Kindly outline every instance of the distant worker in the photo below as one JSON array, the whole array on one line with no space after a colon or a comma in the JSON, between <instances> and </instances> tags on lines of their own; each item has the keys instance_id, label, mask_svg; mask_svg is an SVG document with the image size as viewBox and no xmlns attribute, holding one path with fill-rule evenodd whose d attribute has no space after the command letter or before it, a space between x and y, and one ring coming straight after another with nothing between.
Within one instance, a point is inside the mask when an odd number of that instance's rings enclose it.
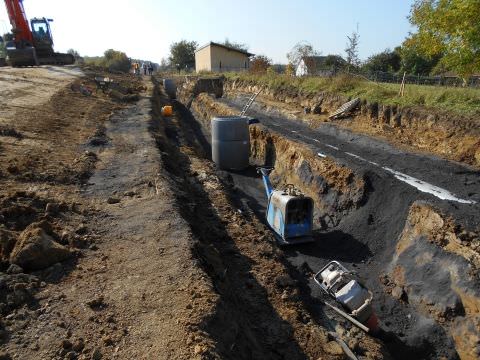
<instances>
[{"instance_id":1,"label":"distant worker","mask_svg":"<svg viewBox=\"0 0 480 360\"><path fill-rule=\"evenodd\" d=\"M154 68L153 70L153 64L151 63L149 63L148 70L149 75L151 76L153 73Z\"/></svg>"},{"instance_id":2,"label":"distant worker","mask_svg":"<svg viewBox=\"0 0 480 360\"><path fill-rule=\"evenodd\" d=\"M148 67L146 63L143 63L143 70L145 77L147 75L147 71Z\"/></svg>"}]
</instances>

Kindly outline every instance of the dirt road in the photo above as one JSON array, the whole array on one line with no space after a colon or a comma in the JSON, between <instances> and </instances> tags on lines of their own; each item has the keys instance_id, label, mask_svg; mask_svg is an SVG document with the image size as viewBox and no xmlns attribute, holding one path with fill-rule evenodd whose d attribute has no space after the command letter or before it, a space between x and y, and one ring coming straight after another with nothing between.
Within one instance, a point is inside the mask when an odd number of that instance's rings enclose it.
<instances>
[{"instance_id":1,"label":"dirt road","mask_svg":"<svg viewBox=\"0 0 480 360\"><path fill-rule=\"evenodd\" d=\"M0 70L0 118L4 121L12 116L17 109L25 109L37 107L47 102L58 89L78 78L82 76L82 72L78 68L70 67L57 67L50 66L39 68L33 68L28 72L22 69L5 67Z\"/></svg>"},{"instance_id":2,"label":"dirt road","mask_svg":"<svg viewBox=\"0 0 480 360\"><path fill-rule=\"evenodd\" d=\"M34 69L7 69L0 74L9 85L2 88L1 101L7 103L2 114L1 155L2 159L1 194L1 241L2 269L0 287L7 292L1 295L1 349L14 359L95 358L189 358L194 355L194 347L186 347L185 317L194 322L196 316L189 316L190 296L206 286L198 269L191 261L189 228L175 209L175 203L165 179L160 176L161 163L155 142L149 132L151 103L151 87L137 104L128 106L116 103L101 93L87 97L70 90L70 84L80 80L92 87L92 74L86 77L78 69L43 67ZM44 227L49 223L49 236L63 244L62 251L69 251L69 260L37 268L27 274L10 264L8 252L16 250L15 237L31 228ZM117 79L136 86L135 80Z\"/></svg>"}]
</instances>

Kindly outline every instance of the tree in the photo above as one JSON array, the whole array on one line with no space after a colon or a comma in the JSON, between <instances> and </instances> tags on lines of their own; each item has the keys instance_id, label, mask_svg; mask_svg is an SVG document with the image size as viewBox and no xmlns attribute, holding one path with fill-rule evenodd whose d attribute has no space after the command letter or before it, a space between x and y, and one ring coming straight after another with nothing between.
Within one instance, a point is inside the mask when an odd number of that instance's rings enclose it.
<instances>
[{"instance_id":1,"label":"tree","mask_svg":"<svg viewBox=\"0 0 480 360\"><path fill-rule=\"evenodd\" d=\"M347 36L348 41L347 43L347 47L345 50L347 57L346 62L347 60L348 68L349 69L352 67L357 67L360 65L360 61L358 53L358 49L359 41L360 37L358 31L358 25L357 27L357 31L354 31L351 36Z\"/></svg>"},{"instance_id":2,"label":"tree","mask_svg":"<svg viewBox=\"0 0 480 360\"><path fill-rule=\"evenodd\" d=\"M393 51L387 49L380 53L370 56L367 60L363 65L363 69L370 73L378 71L387 72L399 72L401 65L401 56L399 52L401 49L397 48Z\"/></svg>"},{"instance_id":3,"label":"tree","mask_svg":"<svg viewBox=\"0 0 480 360\"><path fill-rule=\"evenodd\" d=\"M124 52L118 51L111 49L105 51L104 56L102 60L100 65L106 68L110 71L118 71L126 73L130 71L131 67L131 61L128 57Z\"/></svg>"},{"instance_id":4,"label":"tree","mask_svg":"<svg viewBox=\"0 0 480 360\"><path fill-rule=\"evenodd\" d=\"M249 46L247 44L241 43L231 42L227 37L224 42L220 44L222 44L228 47L236 49L242 51L248 51Z\"/></svg>"},{"instance_id":5,"label":"tree","mask_svg":"<svg viewBox=\"0 0 480 360\"><path fill-rule=\"evenodd\" d=\"M399 50L400 55L401 59L401 72L405 72L409 74L429 75L438 64L440 59L441 59L441 55L429 56L422 55L422 53L414 46L402 46Z\"/></svg>"},{"instance_id":6,"label":"tree","mask_svg":"<svg viewBox=\"0 0 480 360\"><path fill-rule=\"evenodd\" d=\"M304 42L298 42L287 55L290 64L291 64L296 68L297 68L303 58L307 57L316 56L320 55L320 52L316 51L311 44Z\"/></svg>"},{"instance_id":7,"label":"tree","mask_svg":"<svg viewBox=\"0 0 480 360\"><path fill-rule=\"evenodd\" d=\"M73 55L73 58L74 56L76 62L79 63L83 62L83 58L79 53L79 52L73 49L70 49L66 52L69 54Z\"/></svg>"},{"instance_id":8,"label":"tree","mask_svg":"<svg viewBox=\"0 0 480 360\"><path fill-rule=\"evenodd\" d=\"M169 60L172 66L176 66L178 70L188 68L193 68L195 65L195 51L198 46L198 42L182 40L171 44L170 49L170 53Z\"/></svg>"},{"instance_id":9,"label":"tree","mask_svg":"<svg viewBox=\"0 0 480 360\"><path fill-rule=\"evenodd\" d=\"M447 68L456 72L465 80L472 74L480 70L480 0L416 0L412 6L409 18L410 23L417 27L417 32L411 35L405 42L405 46L418 50L421 55L431 58L442 55L440 62Z\"/></svg>"},{"instance_id":10,"label":"tree","mask_svg":"<svg viewBox=\"0 0 480 360\"><path fill-rule=\"evenodd\" d=\"M337 55L330 54L325 57L324 62L324 66L332 69L336 71L345 67L347 63L346 62L341 56Z\"/></svg>"},{"instance_id":11,"label":"tree","mask_svg":"<svg viewBox=\"0 0 480 360\"><path fill-rule=\"evenodd\" d=\"M170 65L167 59L166 58L162 58L160 63L159 68L160 71L164 71L168 70L168 69Z\"/></svg>"},{"instance_id":12,"label":"tree","mask_svg":"<svg viewBox=\"0 0 480 360\"><path fill-rule=\"evenodd\" d=\"M250 72L257 73L265 73L272 63L271 59L263 55L255 55L257 56L253 57L250 63Z\"/></svg>"}]
</instances>

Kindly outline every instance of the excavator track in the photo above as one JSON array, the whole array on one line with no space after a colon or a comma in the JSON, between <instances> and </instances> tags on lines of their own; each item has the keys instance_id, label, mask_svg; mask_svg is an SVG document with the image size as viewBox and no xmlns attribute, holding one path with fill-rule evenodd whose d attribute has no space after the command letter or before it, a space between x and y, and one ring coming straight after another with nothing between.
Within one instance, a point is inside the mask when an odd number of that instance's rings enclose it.
<instances>
[{"instance_id":1,"label":"excavator track","mask_svg":"<svg viewBox=\"0 0 480 360\"><path fill-rule=\"evenodd\" d=\"M10 66L15 67L34 66L39 64L34 47L29 47L22 49L7 49L7 62Z\"/></svg>"},{"instance_id":2,"label":"excavator track","mask_svg":"<svg viewBox=\"0 0 480 360\"><path fill-rule=\"evenodd\" d=\"M55 53L54 56L42 58L39 58L39 61L40 65L70 65L75 63L75 59L73 55L69 54L61 53Z\"/></svg>"},{"instance_id":3,"label":"excavator track","mask_svg":"<svg viewBox=\"0 0 480 360\"><path fill-rule=\"evenodd\" d=\"M8 51L8 64L13 67L22 67L44 65L70 65L75 63L75 59L73 55L69 54L61 53L54 53L53 56L43 57L37 57L35 50L32 48L27 48L25 49L17 49Z\"/></svg>"}]
</instances>

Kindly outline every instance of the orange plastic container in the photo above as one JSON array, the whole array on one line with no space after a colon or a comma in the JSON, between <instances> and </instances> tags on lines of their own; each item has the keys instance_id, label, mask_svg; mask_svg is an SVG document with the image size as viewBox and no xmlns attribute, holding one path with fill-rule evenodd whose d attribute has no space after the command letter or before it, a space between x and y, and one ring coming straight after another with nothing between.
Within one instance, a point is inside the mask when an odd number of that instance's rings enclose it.
<instances>
[{"instance_id":1,"label":"orange plastic container","mask_svg":"<svg viewBox=\"0 0 480 360\"><path fill-rule=\"evenodd\" d=\"M161 110L162 117L163 116L167 116L166 117L172 116L173 112L173 107L169 105L167 106L163 106Z\"/></svg>"}]
</instances>

